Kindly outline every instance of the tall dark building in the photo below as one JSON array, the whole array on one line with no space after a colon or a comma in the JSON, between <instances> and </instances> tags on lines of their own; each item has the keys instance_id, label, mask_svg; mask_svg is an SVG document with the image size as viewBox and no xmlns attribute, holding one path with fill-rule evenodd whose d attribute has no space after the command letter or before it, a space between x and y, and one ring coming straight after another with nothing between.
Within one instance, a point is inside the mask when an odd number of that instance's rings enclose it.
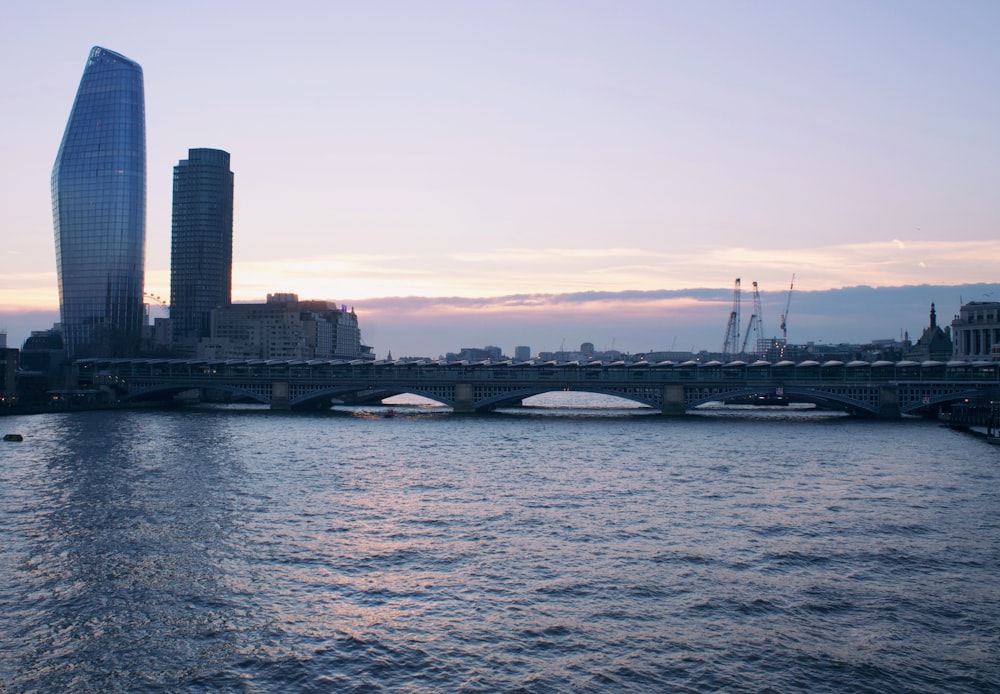
<instances>
[{"instance_id":1,"label":"tall dark building","mask_svg":"<svg viewBox=\"0 0 1000 694\"><path fill-rule=\"evenodd\" d=\"M189 150L187 160L181 160L174 169L173 184L170 311L174 350L194 354L199 338L210 336L210 318L212 309L231 304L231 294L234 174L230 169L230 154L222 150L200 148Z\"/></svg>"},{"instance_id":2,"label":"tall dark building","mask_svg":"<svg viewBox=\"0 0 1000 694\"><path fill-rule=\"evenodd\" d=\"M143 300L146 206L146 166L143 75L141 67L132 60L104 48L94 47L90 52L55 161L51 178L52 204L62 332L68 355L128 356L138 350L143 320Z\"/></svg>"}]
</instances>

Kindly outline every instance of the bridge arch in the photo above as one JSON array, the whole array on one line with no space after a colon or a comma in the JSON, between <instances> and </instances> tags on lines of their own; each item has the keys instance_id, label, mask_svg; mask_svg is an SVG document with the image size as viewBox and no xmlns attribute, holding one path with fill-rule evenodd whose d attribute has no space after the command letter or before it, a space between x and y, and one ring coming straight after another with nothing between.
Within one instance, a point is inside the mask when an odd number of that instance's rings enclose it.
<instances>
[{"instance_id":1,"label":"bridge arch","mask_svg":"<svg viewBox=\"0 0 1000 694\"><path fill-rule=\"evenodd\" d=\"M865 416L877 416L879 412L877 403L868 402L852 395L840 393L834 389L824 390L798 386L782 386L780 396L792 403L808 403L824 409L839 410ZM773 387L764 388L741 386L713 387L693 388L690 397L686 399L685 406L690 409L729 398L736 398L748 396L774 396L777 390Z\"/></svg>"},{"instance_id":2,"label":"bridge arch","mask_svg":"<svg viewBox=\"0 0 1000 694\"><path fill-rule=\"evenodd\" d=\"M624 389L620 391L610 388L579 386L568 388L539 384L539 385L492 396L475 402L475 411L490 411L500 408L516 406L526 399L538 395L550 393L568 392L587 393L611 396L638 403L649 407L658 409L661 405L661 401L655 398L641 393L631 392L637 389Z\"/></svg>"},{"instance_id":3,"label":"bridge arch","mask_svg":"<svg viewBox=\"0 0 1000 694\"><path fill-rule=\"evenodd\" d=\"M445 393L437 391L432 392L421 388L388 388L368 389L359 391L356 386L348 387L341 386L315 390L292 399L289 402L291 409L313 409L332 399L342 400L349 404L366 404L379 403L383 400L399 395L416 395L439 403L448 407L454 407L454 397L449 398Z\"/></svg>"},{"instance_id":4,"label":"bridge arch","mask_svg":"<svg viewBox=\"0 0 1000 694\"><path fill-rule=\"evenodd\" d=\"M942 405L950 405L965 402L976 399L979 395L979 391L972 389L968 389L960 392L942 393L935 395L930 395L923 398L912 400L906 404L901 406L901 412L905 414L911 414L935 408Z\"/></svg>"},{"instance_id":5,"label":"bridge arch","mask_svg":"<svg viewBox=\"0 0 1000 694\"><path fill-rule=\"evenodd\" d=\"M852 414L872 417L879 416L879 409L877 405L847 394L831 391L799 387L784 387L784 394L792 402L800 402L811 403L821 408L846 411Z\"/></svg>"},{"instance_id":6,"label":"bridge arch","mask_svg":"<svg viewBox=\"0 0 1000 694\"><path fill-rule=\"evenodd\" d=\"M243 387L221 383L206 387L204 383L163 383L149 386L134 390L123 396L122 400L128 402L144 402L160 400L165 401L185 391L197 390L201 392L205 390L221 391L247 398L266 405L271 405L270 393L266 395Z\"/></svg>"}]
</instances>

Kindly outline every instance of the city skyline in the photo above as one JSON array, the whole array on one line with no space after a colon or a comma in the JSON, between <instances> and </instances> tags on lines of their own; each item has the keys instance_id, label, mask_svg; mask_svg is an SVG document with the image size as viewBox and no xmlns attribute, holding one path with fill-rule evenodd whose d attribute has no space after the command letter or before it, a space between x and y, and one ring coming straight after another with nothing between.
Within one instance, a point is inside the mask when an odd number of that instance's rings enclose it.
<instances>
[{"instance_id":1,"label":"city skyline","mask_svg":"<svg viewBox=\"0 0 1000 694\"><path fill-rule=\"evenodd\" d=\"M842 3L835 6L634 3L626 7L429 4L419 7L390 3L377 8L293 3L278 11L251 2L238 15L184 2L157 10L116 3L115 21L65 2L16 8L0 31L28 67L14 72L10 90L19 107L4 116L14 144L0 190L8 262L0 275L0 328L18 311L50 311L58 303L45 180L84 52L96 43L128 55L145 67L149 142L146 292L169 296L170 167L192 147L216 147L231 152L240 172L234 224L233 298L247 302L277 290L356 304L367 342L366 306L384 306L391 297L414 297L455 312L472 299L510 325L532 323L534 314L512 310L510 296L558 297L596 291L621 298L608 310L646 315L657 306L666 322L688 319L675 303L647 302L650 292L719 288L696 308L713 314L720 337L699 339L702 348L720 340L735 276L781 296L794 272L799 292L820 292L855 286L953 285L996 282L998 204L990 186L997 178L1000 53L995 33L1000 8L981 1L948 8L929 3ZM591 320L581 302L553 301L548 308ZM901 328L898 311L885 310L890 334ZM199 50L176 51L178 34ZM511 345L531 341L509 329ZM939 297L942 314L958 309Z\"/></svg>"}]
</instances>

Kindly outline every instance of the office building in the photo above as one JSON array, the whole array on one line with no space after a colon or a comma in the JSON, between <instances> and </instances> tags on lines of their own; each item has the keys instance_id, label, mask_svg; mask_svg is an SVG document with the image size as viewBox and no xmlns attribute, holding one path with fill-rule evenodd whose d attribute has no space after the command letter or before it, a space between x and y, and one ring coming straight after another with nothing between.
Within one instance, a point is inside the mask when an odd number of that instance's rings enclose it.
<instances>
[{"instance_id":1,"label":"office building","mask_svg":"<svg viewBox=\"0 0 1000 694\"><path fill-rule=\"evenodd\" d=\"M187 160L181 160L174 169L172 210L170 314L174 352L194 355L199 339L210 336L210 318L212 309L231 304L234 175L230 168L230 155L221 149L189 149Z\"/></svg>"},{"instance_id":2,"label":"office building","mask_svg":"<svg viewBox=\"0 0 1000 694\"><path fill-rule=\"evenodd\" d=\"M90 52L50 177L62 332L70 356L128 356L137 352L143 319L143 298L146 208L146 165L143 76L141 67L131 59L97 46Z\"/></svg>"},{"instance_id":3,"label":"office building","mask_svg":"<svg viewBox=\"0 0 1000 694\"><path fill-rule=\"evenodd\" d=\"M961 306L959 314L954 317L951 326L953 345L953 359L958 360L974 361L983 360L1000 360L1000 302L980 302L972 301Z\"/></svg>"}]
</instances>

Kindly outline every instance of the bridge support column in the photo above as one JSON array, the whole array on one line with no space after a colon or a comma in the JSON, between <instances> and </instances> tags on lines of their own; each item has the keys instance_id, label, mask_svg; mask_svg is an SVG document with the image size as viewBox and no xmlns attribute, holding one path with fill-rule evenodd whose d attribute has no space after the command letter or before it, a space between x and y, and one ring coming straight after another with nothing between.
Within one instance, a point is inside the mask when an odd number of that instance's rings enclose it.
<instances>
[{"instance_id":1,"label":"bridge support column","mask_svg":"<svg viewBox=\"0 0 1000 694\"><path fill-rule=\"evenodd\" d=\"M287 382L273 382L271 386L271 400L270 409L275 410L290 410L289 395L289 387Z\"/></svg>"},{"instance_id":2,"label":"bridge support column","mask_svg":"<svg viewBox=\"0 0 1000 694\"><path fill-rule=\"evenodd\" d=\"M473 390L473 385L469 383L459 383L455 385L455 392L453 408L453 412L466 414L475 412Z\"/></svg>"},{"instance_id":3,"label":"bridge support column","mask_svg":"<svg viewBox=\"0 0 1000 694\"><path fill-rule=\"evenodd\" d=\"M897 419L901 417L901 413L898 392L898 387L894 385L883 385L879 387L879 410L877 415L879 419Z\"/></svg>"},{"instance_id":4,"label":"bridge support column","mask_svg":"<svg viewBox=\"0 0 1000 694\"><path fill-rule=\"evenodd\" d=\"M673 384L664 386L662 396L661 413L665 415L677 416L686 414L686 409L684 393L684 386L681 384Z\"/></svg>"}]
</instances>

